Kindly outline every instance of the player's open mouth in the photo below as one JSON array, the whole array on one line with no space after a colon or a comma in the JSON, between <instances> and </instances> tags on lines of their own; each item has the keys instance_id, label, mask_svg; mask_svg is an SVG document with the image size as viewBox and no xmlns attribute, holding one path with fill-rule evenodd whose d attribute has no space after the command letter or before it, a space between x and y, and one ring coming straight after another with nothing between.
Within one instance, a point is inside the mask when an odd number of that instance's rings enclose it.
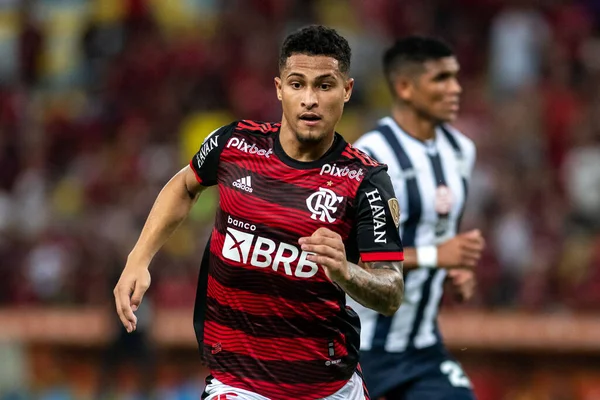
<instances>
[{"instance_id":1,"label":"player's open mouth","mask_svg":"<svg viewBox=\"0 0 600 400\"><path fill-rule=\"evenodd\" d=\"M299 118L306 124L310 126L316 125L321 119L321 118L322 117L315 113L302 113Z\"/></svg>"}]
</instances>

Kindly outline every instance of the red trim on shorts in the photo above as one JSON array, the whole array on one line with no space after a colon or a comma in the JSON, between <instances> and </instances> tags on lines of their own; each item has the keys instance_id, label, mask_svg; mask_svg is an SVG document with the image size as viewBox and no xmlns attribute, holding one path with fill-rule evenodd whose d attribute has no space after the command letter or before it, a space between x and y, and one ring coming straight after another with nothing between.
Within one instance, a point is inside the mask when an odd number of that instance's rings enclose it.
<instances>
[{"instance_id":1,"label":"red trim on shorts","mask_svg":"<svg viewBox=\"0 0 600 400\"><path fill-rule=\"evenodd\" d=\"M365 398L365 400L371 400L370 397L363 374L360 364L358 364L357 367L356 372L360 378L362 382L363 391Z\"/></svg>"},{"instance_id":2,"label":"red trim on shorts","mask_svg":"<svg viewBox=\"0 0 600 400\"><path fill-rule=\"evenodd\" d=\"M372 252L368 253L361 253L361 260L364 262L387 261L404 261L404 256L403 252Z\"/></svg>"},{"instance_id":3,"label":"red trim on shorts","mask_svg":"<svg viewBox=\"0 0 600 400\"><path fill-rule=\"evenodd\" d=\"M235 397L239 397L238 396L236 393L230 392L228 393L219 394L216 399L217 400L231 400Z\"/></svg>"}]
</instances>

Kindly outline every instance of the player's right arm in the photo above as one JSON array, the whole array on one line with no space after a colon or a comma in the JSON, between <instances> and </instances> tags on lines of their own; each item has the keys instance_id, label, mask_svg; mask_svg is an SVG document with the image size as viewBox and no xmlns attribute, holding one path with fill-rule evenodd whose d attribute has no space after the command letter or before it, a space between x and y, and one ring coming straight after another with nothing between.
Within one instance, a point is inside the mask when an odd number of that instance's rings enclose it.
<instances>
[{"instance_id":1,"label":"player's right arm","mask_svg":"<svg viewBox=\"0 0 600 400\"><path fill-rule=\"evenodd\" d=\"M190 163L171 178L158 195L148 217L137 242L127 258L126 265L114 290L116 309L121 321L129 333L136 329L137 319L134 313L141 303L143 297L151 282L149 266L155 255L187 216L203 190L207 187L216 184L219 159L223 147L232 130L230 125L219 129L208 136Z\"/></svg>"},{"instance_id":2,"label":"player's right arm","mask_svg":"<svg viewBox=\"0 0 600 400\"><path fill-rule=\"evenodd\" d=\"M405 269L410 269L434 267L449 269L464 268L474 269L478 263L485 245L485 240L479 230L471 230L460 234L436 246L412 247L408 247L404 249L405 259Z\"/></svg>"}]
</instances>

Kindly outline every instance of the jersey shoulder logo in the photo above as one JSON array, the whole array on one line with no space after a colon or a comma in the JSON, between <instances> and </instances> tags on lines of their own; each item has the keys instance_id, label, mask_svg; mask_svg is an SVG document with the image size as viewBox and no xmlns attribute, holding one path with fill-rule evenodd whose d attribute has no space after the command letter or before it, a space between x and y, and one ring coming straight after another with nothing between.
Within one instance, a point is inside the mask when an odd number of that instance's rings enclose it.
<instances>
[{"instance_id":1,"label":"jersey shoulder logo","mask_svg":"<svg viewBox=\"0 0 600 400\"><path fill-rule=\"evenodd\" d=\"M219 130L215 130L205 139L200 149L196 155L196 161L198 169L200 169L204 163L209 153L218 146L219 134L214 134Z\"/></svg>"},{"instance_id":2,"label":"jersey shoulder logo","mask_svg":"<svg viewBox=\"0 0 600 400\"><path fill-rule=\"evenodd\" d=\"M388 204L392 218L397 229L399 227L400 217L400 208L398 200L396 198L392 198L388 200Z\"/></svg>"},{"instance_id":3,"label":"jersey shoulder logo","mask_svg":"<svg viewBox=\"0 0 600 400\"><path fill-rule=\"evenodd\" d=\"M372 213L373 221L373 225L374 241L377 243L387 243L386 232L386 227L387 223L383 200L379 191L376 187L375 189L369 192L366 192L366 196L370 206Z\"/></svg>"}]
</instances>

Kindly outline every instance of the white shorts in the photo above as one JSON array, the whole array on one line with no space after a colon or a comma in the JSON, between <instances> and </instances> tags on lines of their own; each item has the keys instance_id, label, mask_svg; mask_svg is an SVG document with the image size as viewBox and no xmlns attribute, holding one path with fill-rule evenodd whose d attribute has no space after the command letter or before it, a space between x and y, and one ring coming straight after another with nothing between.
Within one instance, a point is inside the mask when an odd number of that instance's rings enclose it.
<instances>
[{"instance_id":1,"label":"white shorts","mask_svg":"<svg viewBox=\"0 0 600 400\"><path fill-rule=\"evenodd\" d=\"M224 384L216 379L212 378L211 382L205 389L205 393L209 395L204 400L271 400L263 396L246 390L232 387ZM339 390L335 393L321 400L368 400L364 391L362 378L355 372L349 381Z\"/></svg>"}]
</instances>

